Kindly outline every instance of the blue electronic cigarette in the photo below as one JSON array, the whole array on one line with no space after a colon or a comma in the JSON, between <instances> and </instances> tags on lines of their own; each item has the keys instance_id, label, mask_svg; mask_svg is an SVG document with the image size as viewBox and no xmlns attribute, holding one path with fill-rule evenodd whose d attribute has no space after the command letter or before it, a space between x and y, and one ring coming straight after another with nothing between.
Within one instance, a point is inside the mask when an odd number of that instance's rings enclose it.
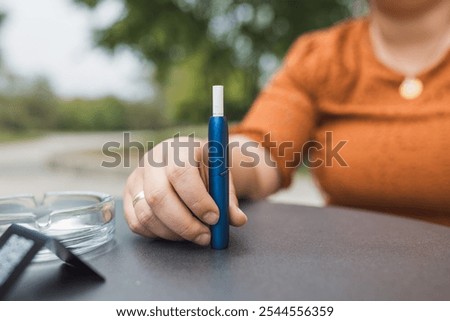
<instances>
[{"instance_id":1,"label":"blue electronic cigarette","mask_svg":"<svg viewBox=\"0 0 450 321\"><path fill-rule=\"evenodd\" d=\"M224 116L223 91L223 86L213 86L213 113L209 120L208 133L208 154L209 176L209 192L219 208L219 219L217 224L211 226L211 248L216 249L224 249L228 247L229 237L229 217L228 213L229 207L229 179L228 156L228 127L226 118Z\"/></svg>"}]
</instances>

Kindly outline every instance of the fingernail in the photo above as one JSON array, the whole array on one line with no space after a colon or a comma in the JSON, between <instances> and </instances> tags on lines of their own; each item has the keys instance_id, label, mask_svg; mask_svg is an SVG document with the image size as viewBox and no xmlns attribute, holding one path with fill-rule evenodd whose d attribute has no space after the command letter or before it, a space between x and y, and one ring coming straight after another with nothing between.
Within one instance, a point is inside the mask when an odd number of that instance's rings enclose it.
<instances>
[{"instance_id":1,"label":"fingernail","mask_svg":"<svg viewBox=\"0 0 450 321\"><path fill-rule=\"evenodd\" d=\"M204 215L204 221L209 224L212 225L216 224L219 218L219 216L214 212L209 212Z\"/></svg>"},{"instance_id":2,"label":"fingernail","mask_svg":"<svg viewBox=\"0 0 450 321\"><path fill-rule=\"evenodd\" d=\"M194 239L194 242L200 245L206 246L207 245L210 243L210 235L207 233L205 233L198 236L198 237Z\"/></svg>"},{"instance_id":3,"label":"fingernail","mask_svg":"<svg viewBox=\"0 0 450 321\"><path fill-rule=\"evenodd\" d=\"M243 215L246 216L246 214L238 207L236 207L238 212Z\"/></svg>"},{"instance_id":4,"label":"fingernail","mask_svg":"<svg viewBox=\"0 0 450 321\"><path fill-rule=\"evenodd\" d=\"M248 218L246 214L238 207L237 206L237 210L241 215L242 216L245 218L245 222L249 221L248 220Z\"/></svg>"}]
</instances>

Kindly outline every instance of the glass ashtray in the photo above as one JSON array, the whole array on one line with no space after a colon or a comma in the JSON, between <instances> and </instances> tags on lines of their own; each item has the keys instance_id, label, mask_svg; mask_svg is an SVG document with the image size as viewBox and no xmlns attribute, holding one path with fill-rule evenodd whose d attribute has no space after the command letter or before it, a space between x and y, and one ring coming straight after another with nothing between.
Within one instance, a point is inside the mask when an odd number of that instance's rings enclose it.
<instances>
[{"instance_id":1,"label":"glass ashtray","mask_svg":"<svg viewBox=\"0 0 450 321\"><path fill-rule=\"evenodd\" d=\"M110 195L93 192L47 192L41 201L37 201L35 197L29 194L0 197L0 235L4 233L11 224L16 223L57 239L76 255L89 254L96 255L110 248L114 240L115 222L115 207L114 200ZM43 249L36 255L34 262L40 262L56 259L55 255L47 249Z\"/></svg>"}]
</instances>

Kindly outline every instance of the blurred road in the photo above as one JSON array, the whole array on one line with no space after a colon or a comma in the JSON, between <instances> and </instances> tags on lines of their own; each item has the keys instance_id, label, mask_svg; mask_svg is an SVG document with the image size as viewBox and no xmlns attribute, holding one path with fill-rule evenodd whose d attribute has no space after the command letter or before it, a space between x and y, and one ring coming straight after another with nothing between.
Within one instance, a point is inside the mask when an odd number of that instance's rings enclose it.
<instances>
[{"instance_id":1,"label":"blurred road","mask_svg":"<svg viewBox=\"0 0 450 321\"><path fill-rule=\"evenodd\" d=\"M73 157L86 151L93 150L101 151L103 144L110 140L121 141L122 133L58 133L47 135L33 140L0 144L0 194L30 193L41 196L46 191L69 190L91 190L100 191L119 196L125 180L126 174L118 175L111 170L111 176L106 173L107 169L101 167L101 160L93 158L90 162L99 162L95 164L88 164L99 169L96 173L91 170L86 170L82 160ZM66 168L53 165L59 163L58 159L67 154L73 155Z\"/></svg>"},{"instance_id":2,"label":"blurred road","mask_svg":"<svg viewBox=\"0 0 450 321\"><path fill-rule=\"evenodd\" d=\"M33 140L7 143L0 143L0 195L30 193L39 197L47 191L90 190L108 193L115 196L121 196L127 175L133 170L130 168L105 168L100 165L103 160L110 160L105 156L101 155L102 146L109 141L123 142L122 132L104 132L100 133L52 133ZM292 187L270 197L271 201L323 206L323 199L312 181L307 175L297 175Z\"/></svg>"}]
</instances>

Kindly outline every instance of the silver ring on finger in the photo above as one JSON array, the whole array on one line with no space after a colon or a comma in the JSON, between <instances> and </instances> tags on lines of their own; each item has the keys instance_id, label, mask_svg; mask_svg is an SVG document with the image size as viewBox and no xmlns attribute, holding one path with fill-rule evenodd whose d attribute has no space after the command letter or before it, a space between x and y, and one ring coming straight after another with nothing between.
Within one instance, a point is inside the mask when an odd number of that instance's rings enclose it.
<instances>
[{"instance_id":1,"label":"silver ring on finger","mask_svg":"<svg viewBox=\"0 0 450 321\"><path fill-rule=\"evenodd\" d=\"M132 202L134 208L136 204L140 201L144 199L145 199L144 191L141 191L134 196Z\"/></svg>"}]
</instances>

